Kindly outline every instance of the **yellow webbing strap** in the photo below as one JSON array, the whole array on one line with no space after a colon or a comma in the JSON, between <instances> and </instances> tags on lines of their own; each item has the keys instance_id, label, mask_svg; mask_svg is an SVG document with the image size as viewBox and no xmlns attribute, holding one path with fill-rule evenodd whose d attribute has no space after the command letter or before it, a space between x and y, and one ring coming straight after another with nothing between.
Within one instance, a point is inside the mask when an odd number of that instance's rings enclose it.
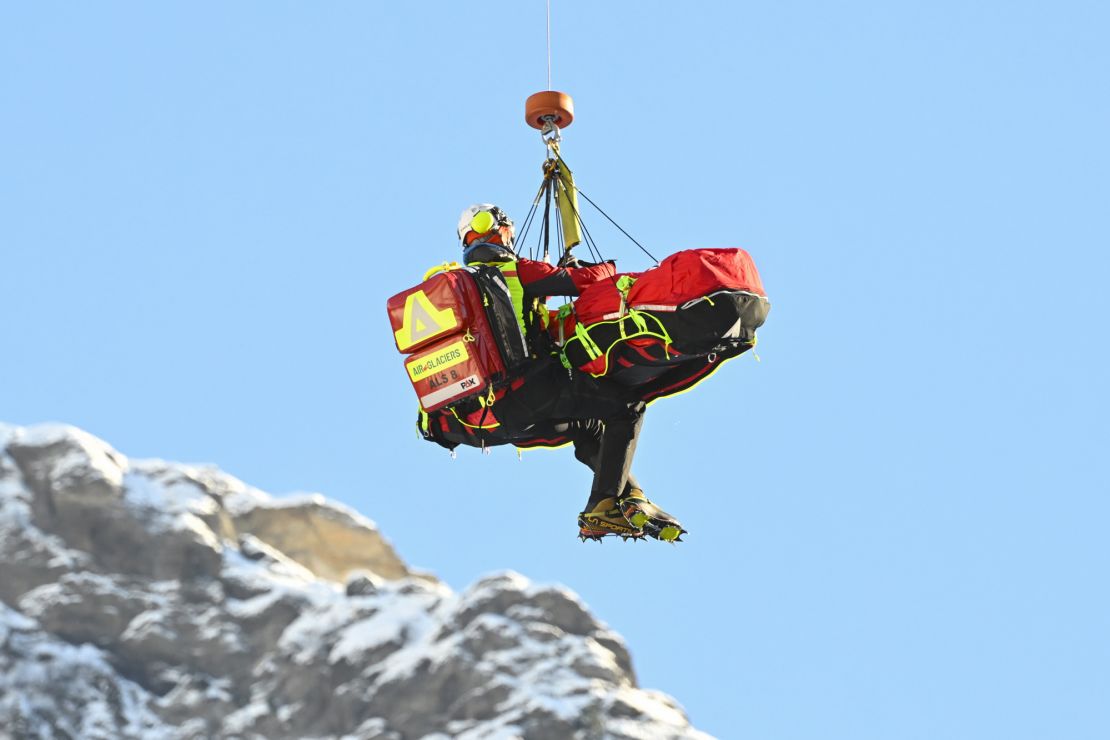
<instances>
[{"instance_id":1,"label":"yellow webbing strap","mask_svg":"<svg viewBox=\"0 0 1110 740\"><path fill-rule=\"evenodd\" d=\"M573 304L568 302L559 307L556 316L556 320L558 324L558 335L557 346L562 347L566 341L565 330L566 320L573 312Z\"/></svg>"},{"instance_id":2,"label":"yellow webbing strap","mask_svg":"<svg viewBox=\"0 0 1110 740\"><path fill-rule=\"evenodd\" d=\"M580 341L591 360L597 359L603 354L600 348L592 338L583 324L576 322L575 329L575 337L572 337L567 343L576 339Z\"/></svg>"},{"instance_id":3,"label":"yellow webbing strap","mask_svg":"<svg viewBox=\"0 0 1110 740\"><path fill-rule=\"evenodd\" d=\"M670 348L672 339L659 318L651 314L639 311L631 308L627 316L612 320L593 323L590 328L617 322L621 337L610 345L606 350L602 351L600 347L590 336L587 329L581 324L577 324L575 328L575 336L567 339L567 345L576 340L581 342L591 361L604 356L605 365L601 373L589 373L594 377L600 377L606 374L609 368L609 354L615 346L624 340L648 336L660 339L664 344L664 350L669 360ZM630 319L637 329L636 333L626 334L624 324L626 319ZM648 330L647 318L651 318L657 326L658 331ZM565 361L565 347L562 354Z\"/></svg>"},{"instance_id":4,"label":"yellow webbing strap","mask_svg":"<svg viewBox=\"0 0 1110 740\"><path fill-rule=\"evenodd\" d=\"M637 278L631 275L624 275L617 280L616 285L617 289L626 297L632 285L636 282Z\"/></svg>"},{"instance_id":5,"label":"yellow webbing strap","mask_svg":"<svg viewBox=\"0 0 1110 740\"><path fill-rule=\"evenodd\" d=\"M628 275L624 275L616 281L615 286L620 294L620 303L619 312L622 317L626 314L628 301L627 302L629 290L636 281L635 277ZM623 323L621 329L623 339Z\"/></svg>"},{"instance_id":6,"label":"yellow webbing strap","mask_svg":"<svg viewBox=\"0 0 1110 740\"><path fill-rule=\"evenodd\" d=\"M635 326L636 332L629 336L638 336L649 333L646 321L642 312L633 309L626 317L620 321L620 327L622 339L626 338L625 323L624 319L629 319ZM659 325L665 336L666 332L661 323ZM670 340L668 335L666 340L669 347Z\"/></svg>"},{"instance_id":7,"label":"yellow webbing strap","mask_svg":"<svg viewBox=\"0 0 1110 740\"><path fill-rule=\"evenodd\" d=\"M532 305L532 312L539 320L541 329L546 331L550 322L550 317L549 312L545 304L538 298L534 298Z\"/></svg>"},{"instance_id":8,"label":"yellow webbing strap","mask_svg":"<svg viewBox=\"0 0 1110 740\"><path fill-rule=\"evenodd\" d=\"M427 270L424 275L423 280L427 281L430 277L439 272L444 272L461 268L458 262L451 261L453 262L446 262L432 267Z\"/></svg>"}]
</instances>

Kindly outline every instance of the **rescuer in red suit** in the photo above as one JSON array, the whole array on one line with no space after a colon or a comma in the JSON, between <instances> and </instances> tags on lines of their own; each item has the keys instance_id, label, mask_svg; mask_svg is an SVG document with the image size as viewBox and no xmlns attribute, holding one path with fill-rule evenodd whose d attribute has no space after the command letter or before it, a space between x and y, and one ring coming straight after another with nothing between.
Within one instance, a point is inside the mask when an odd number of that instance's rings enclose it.
<instances>
[{"instance_id":1,"label":"rescuer in red suit","mask_svg":"<svg viewBox=\"0 0 1110 740\"><path fill-rule=\"evenodd\" d=\"M558 349L546 331L548 312L542 301L549 296L576 296L590 284L615 277L613 263L587 264L571 259L558 266L518 257L513 250L513 223L504 212L493 204L478 204L464 211L457 226L466 265L483 264L498 268L506 280L521 327L534 360L517 383L496 404L498 422L523 436L564 436L572 439L576 458L594 471L589 500L577 519L581 539L599 539L607 534L641 538L644 534L674 542L684 531L678 521L648 500L630 471L646 405L627 387L565 367L558 358Z\"/></svg>"}]
</instances>

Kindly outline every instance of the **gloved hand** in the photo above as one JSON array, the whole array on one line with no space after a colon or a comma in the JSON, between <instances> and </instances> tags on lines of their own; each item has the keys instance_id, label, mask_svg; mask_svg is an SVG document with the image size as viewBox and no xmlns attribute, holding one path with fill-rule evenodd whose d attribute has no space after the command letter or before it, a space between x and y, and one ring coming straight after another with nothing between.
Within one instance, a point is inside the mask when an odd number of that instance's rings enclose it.
<instances>
[{"instance_id":1,"label":"gloved hand","mask_svg":"<svg viewBox=\"0 0 1110 740\"><path fill-rule=\"evenodd\" d=\"M576 257L570 252L566 252L559 261L558 266L561 267L579 268L584 267L594 267L603 264L609 264L615 266L616 260L612 259L599 263L589 262L581 260Z\"/></svg>"},{"instance_id":2,"label":"gloved hand","mask_svg":"<svg viewBox=\"0 0 1110 740\"><path fill-rule=\"evenodd\" d=\"M572 252L566 251L562 256L558 262L558 267L566 268L567 267L576 268L582 266L579 260L574 256Z\"/></svg>"}]
</instances>

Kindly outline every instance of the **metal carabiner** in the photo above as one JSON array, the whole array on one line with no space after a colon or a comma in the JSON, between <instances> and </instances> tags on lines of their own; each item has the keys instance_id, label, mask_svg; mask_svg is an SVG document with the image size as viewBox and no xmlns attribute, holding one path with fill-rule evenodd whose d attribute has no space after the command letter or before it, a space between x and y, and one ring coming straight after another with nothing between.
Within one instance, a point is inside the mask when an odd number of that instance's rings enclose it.
<instances>
[{"instance_id":1,"label":"metal carabiner","mask_svg":"<svg viewBox=\"0 0 1110 740\"><path fill-rule=\"evenodd\" d=\"M540 131L541 137L547 147L557 149L558 145L561 141L561 137L560 130L555 123L556 117L552 115L543 116L543 126Z\"/></svg>"}]
</instances>

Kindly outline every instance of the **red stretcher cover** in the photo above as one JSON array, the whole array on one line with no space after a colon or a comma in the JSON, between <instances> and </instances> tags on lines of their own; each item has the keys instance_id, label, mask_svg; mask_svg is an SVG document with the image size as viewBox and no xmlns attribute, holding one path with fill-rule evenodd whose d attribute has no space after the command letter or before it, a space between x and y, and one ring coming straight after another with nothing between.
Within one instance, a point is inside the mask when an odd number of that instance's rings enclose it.
<instances>
[{"instance_id":1,"label":"red stretcher cover","mask_svg":"<svg viewBox=\"0 0 1110 740\"><path fill-rule=\"evenodd\" d=\"M761 296L766 296L758 271L748 252L739 248L691 249L678 252L667 257L656 267L643 272L623 274L636 279L627 295L627 308L654 311L672 311L691 300L722 290L746 291ZM573 302L578 322L588 325L618 317L621 308L621 297L613 281L606 280L591 285Z\"/></svg>"},{"instance_id":2,"label":"red stretcher cover","mask_svg":"<svg viewBox=\"0 0 1110 740\"><path fill-rule=\"evenodd\" d=\"M658 381L665 372L675 376L685 373L672 371L675 365L702 363L702 359L733 356L754 346L754 332L764 321L769 304L758 272L749 254L741 248L722 249L688 249L669 256L656 267L641 273L629 273L589 285L573 303L573 312L557 312L550 330L569 364L596 377L606 376L626 385L639 386Z\"/></svg>"}]
</instances>

